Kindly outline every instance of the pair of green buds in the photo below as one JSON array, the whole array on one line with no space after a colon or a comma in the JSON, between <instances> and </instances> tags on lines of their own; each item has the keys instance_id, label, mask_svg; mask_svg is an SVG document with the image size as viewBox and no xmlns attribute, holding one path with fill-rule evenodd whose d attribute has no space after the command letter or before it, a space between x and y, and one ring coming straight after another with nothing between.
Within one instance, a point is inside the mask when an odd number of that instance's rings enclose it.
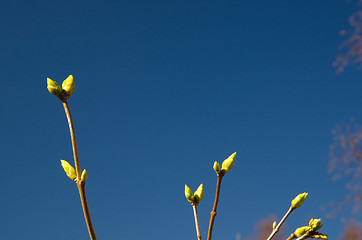
<instances>
[{"instance_id":1,"label":"pair of green buds","mask_svg":"<svg viewBox=\"0 0 362 240\"><path fill-rule=\"evenodd\" d=\"M221 169L219 164L216 160L214 163L213 168L217 174L217 175L222 177L223 176L229 171L233 168L236 155L236 151L228 157L228 158L223 161ZM200 184L200 185L195 192L196 193L192 193L191 189L186 185L185 186L185 196L188 201L192 204L194 205L198 205L202 199L203 197L203 184Z\"/></svg>"},{"instance_id":2,"label":"pair of green buds","mask_svg":"<svg viewBox=\"0 0 362 240\"><path fill-rule=\"evenodd\" d=\"M221 168L220 169L220 165L216 160L214 163L213 168L218 175L223 175L225 174L233 168L236 155L236 152L235 152L228 157L228 158L223 161Z\"/></svg>"},{"instance_id":3,"label":"pair of green buds","mask_svg":"<svg viewBox=\"0 0 362 240\"><path fill-rule=\"evenodd\" d=\"M301 227L296 229L294 233L292 234L292 238L299 238L306 234L310 235L308 236L310 237L319 239L323 239L328 240L328 239L327 235L319 233L317 231L322 228L323 224L321 223L321 219L316 219L312 218L309 222L308 226Z\"/></svg>"},{"instance_id":4,"label":"pair of green buds","mask_svg":"<svg viewBox=\"0 0 362 240\"><path fill-rule=\"evenodd\" d=\"M66 161L65 160L61 160L61 164L67 176L74 181L76 180L76 172L74 168ZM81 175L81 182L85 182L85 181L87 178L87 173L86 169L84 169Z\"/></svg>"},{"instance_id":5,"label":"pair of green buds","mask_svg":"<svg viewBox=\"0 0 362 240\"><path fill-rule=\"evenodd\" d=\"M47 87L48 91L63 101L64 97L68 97L72 95L75 91L75 87L74 80L72 75L70 75L63 81L62 86L62 90L59 85L56 81L54 81L49 78L47 78Z\"/></svg>"},{"instance_id":6,"label":"pair of green buds","mask_svg":"<svg viewBox=\"0 0 362 240\"><path fill-rule=\"evenodd\" d=\"M196 193L192 193L191 189L185 184L185 196L188 201L192 204L194 205L198 205L201 201L203 198L203 183L202 185L201 183L195 192Z\"/></svg>"}]
</instances>

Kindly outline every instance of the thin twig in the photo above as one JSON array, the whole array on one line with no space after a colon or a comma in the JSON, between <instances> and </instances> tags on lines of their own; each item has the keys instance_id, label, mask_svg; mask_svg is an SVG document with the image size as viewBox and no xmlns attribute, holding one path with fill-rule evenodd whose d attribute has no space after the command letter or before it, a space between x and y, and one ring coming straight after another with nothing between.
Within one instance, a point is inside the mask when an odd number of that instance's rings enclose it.
<instances>
[{"instance_id":1,"label":"thin twig","mask_svg":"<svg viewBox=\"0 0 362 240\"><path fill-rule=\"evenodd\" d=\"M194 215L195 221L196 231L198 240L201 240L201 236L199 223L198 218L197 210L197 206L196 204L192 204L193 208Z\"/></svg>"},{"instance_id":2,"label":"thin twig","mask_svg":"<svg viewBox=\"0 0 362 240\"><path fill-rule=\"evenodd\" d=\"M267 240L271 240L274 236L277 233L284 222L293 210L297 209L291 206L287 212L276 227L275 227L270 235L267 239Z\"/></svg>"},{"instance_id":3,"label":"thin twig","mask_svg":"<svg viewBox=\"0 0 362 240\"><path fill-rule=\"evenodd\" d=\"M303 240L309 238L311 235L312 230L308 231L305 233L305 234L295 240Z\"/></svg>"},{"instance_id":4,"label":"thin twig","mask_svg":"<svg viewBox=\"0 0 362 240\"><path fill-rule=\"evenodd\" d=\"M90 214L86 196L85 187L85 183L83 182L80 184L77 183L77 185L79 192L81 200L83 211L84 215L88 230L91 240L95 240L97 239L96 237L95 230L94 230Z\"/></svg>"},{"instance_id":5,"label":"thin twig","mask_svg":"<svg viewBox=\"0 0 362 240\"><path fill-rule=\"evenodd\" d=\"M74 159L76 170L76 177L75 181L77 185L82 205L84 215L88 230L90 237L91 240L97 240L96 236L91 219L91 218L87 201L85 189L85 182L81 180L81 170L80 166L77 146L74 127L70 111L68 103L67 98L63 99L62 100L63 104L66 114L68 121L70 132L73 150Z\"/></svg>"},{"instance_id":6,"label":"thin twig","mask_svg":"<svg viewBox=\"0 0 362 240\"><path fill-rule=\"evenodd\" d=\"M221 183L223 178L224 174L220 173L218 175L217 181L217 185L216 189L214 205L212 210L210 214L210 220L208 232L207 240L211 240L213 227L214 222L217 212L216 212L219 199Z\"/></svg>"},{"instance_id":7,"label":"thin twig","mask_svg":"<svg viewBox=\"0 0 362 240\"><path fill-rule=\"evenodd\" d=\"M72 118L70 111L69 105L67 100L63 100L63 106L65 110L68 122L71 137L73 152L75 165L77 178L76 177L77 182L80 181L81 177L81 172L79 160L78 152L75 134L74 126Z\"/></svg>"}]
</instances>

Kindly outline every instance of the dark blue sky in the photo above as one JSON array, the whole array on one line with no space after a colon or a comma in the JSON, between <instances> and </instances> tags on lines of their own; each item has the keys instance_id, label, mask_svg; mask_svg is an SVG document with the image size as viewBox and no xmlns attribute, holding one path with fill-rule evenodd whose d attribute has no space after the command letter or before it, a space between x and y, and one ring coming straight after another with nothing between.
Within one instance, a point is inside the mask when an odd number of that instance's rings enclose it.
<instances>
[{"instance_id":1,"label":"dark blue sky","mask_svg":"<svg viewBox=\"0 0 362 240\"><path fill-rule=\"evenodd\" d=\"M184 183L195 190L200 183L204 183L204 199L199 206L201 232L205 238L217 180L212 167L214 161L221 162L233 152L237 152L235 166L224 179L213 239L234 239L238 232L244 238L253 233L254 223L273 214L280 219L288 208L292 198L305 191L310 193L305 204L289 218L287 235L312 217L324 219L323 231L336 240L344 227L339 218L326 220L320 207L347 194L341 182L334 183L327 172L329 146L332 142L331 131L336 124L348 122L351 116L362 122L361 99L361 73L356 66L348 67L343 74L337 76L332 64L344 39L337 34L341 29L348 28L348 17L358 10L354 4L343 1L251 1L137 1L4 1L0 7L1 92L0 97L3 116L0 120L1 128L2 169L0 184L2 191L0 217L1 234L3 239L88 239L79 199L75 184L66 177L60 165L60 158L72 162L72 153L68 127L61 103L46 90L46 77L61 83L69 74L74 74L77 90L69 101L76 129L81 165L88 170L87 193L91 212L98 239L196 239L192 210L184 195Z\"/></svg>"}]
</instances>

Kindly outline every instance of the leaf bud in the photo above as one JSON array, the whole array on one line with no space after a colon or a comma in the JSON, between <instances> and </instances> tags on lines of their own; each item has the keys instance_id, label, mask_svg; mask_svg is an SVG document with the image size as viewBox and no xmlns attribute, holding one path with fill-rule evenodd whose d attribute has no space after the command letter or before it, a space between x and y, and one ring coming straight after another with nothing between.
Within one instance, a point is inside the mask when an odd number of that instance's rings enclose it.
<instances>
[{"instance_id":1,"label":"leaf bud","mask_svg":"<svg viewBox=\"0 0 362 240\"><path fill-rule=\"evenodd\" d=\"M305 193L300 194L292 200L291 205L294 208L299 208L306 199L308 194L309 193L303 192Z\"/></svg>"},{"instance_id":2,"label":"leaf bud","mask_svg":"<svg viewBox=\"0 0 362 240\"><path fill-rule=\"evenodd\" d=\"M220 172L220 166L218 162L216 161L215 160L213 167L213 168L218 175Z\"/></svg>"},{"instance_id":3,"label":"leaf bud","mask_svg":"<svg viewBox=\"0 0 362 240\"><path fill-rule=\"evenodd\" d=\"M62 98L62 92L60 87L57 82L54 81L49 78L47 78L47 88L50 93L54 95L60 99Z\"/></svg>"},{"instance_id":4,"label":"leaf bud","mask_svg":"<svg viewBox=\"0 0 362 240\"><path fill-rule=\"evenodd\" d=\"M233 154L228 157L228 158L223 161L221 170L225 173L226 173L232 169L233 168L236 154L236 152L233 153Z\"/></svg>"},{"instance_id":5,"label":"leaf bud","mask_svg":"<svg viewBox=\"0 0 362 240\"><path fill-rule=\"evenodd\" d=\"M313 235L312 238L321 239L328 240L328 239L327 235L323 234L316 234L318 235Z\"/></svg>"},{"instance_id":6,"label":"leaf bud","mask_svg":"<svg viewBox=\"0 0 362 240\"><path fill-rule=\"evenodd\" d=\"M65 172L70 179L75 180L76 176L76 172L74 168L66 161L65 160L61 160L61 164Z\"/></svg>"},{"instance_id":7,"label":"leaf bud","mask_svg":"<svg viewBox=\"0 0 362 240\"><path fill-rule=\"evenodd\" d=\"M75 87L74 80L72 75L70 75L63 81L62 86L62 88L65 93L69 96L71 96L75 91Z\"/></svg>"},{"instance_id":8,"label":"leaf bud","mask_svg":"<svg viewBox=\"0 0 362 240\"><path fill-rule=\"evenodd\" d=\"M194 196L190 188L185 184L185 196L187 200L191 203L195 202L194 201Z\"/></svg>"},{"instance_id":9,"label":"leaf bud","mask_svg":"<svg viewBox=\"0 0 362 240\"><path fill-rule=\"evenodd\" d=\"M309 226L314 230L312 231L317 231L324 225L322 224L321 223L321 219L314 219L312 218L309 223Z\"/></svg>"},{"instance_id":10,"label":"leaf bud","mask_svg":"<svg viewBox=\"0 0 362 240\"><path fill-rule=\"evenodd\" d=\"M200 203L200 202L203 198L203 184L200 184L200 185L197 189L194 194L194 202L196 205Z\"/></svg>"},{"instance_id":11,"label":"leaf bud","mask_svg":"<svg viewBox=\"0 0 362 240\"><path fill-rule=\"evenodd\" d=\"M85 181L87 178L87 173L86 169L84 169L81 175L81 181L84 182L85 182Z\"/></svg>"},{"instance_id":12,"label":"leaf bud","mask_svg":"<svg viewBox=\"0 0 362 240\"><path fill-rule=\"evenodd\" d=\"M304 226L304 227L297 228L294 233L295 237L299 238L300 237L302 236L310 230L312 229L308 226Z\"/></svg>"}]
</instances>

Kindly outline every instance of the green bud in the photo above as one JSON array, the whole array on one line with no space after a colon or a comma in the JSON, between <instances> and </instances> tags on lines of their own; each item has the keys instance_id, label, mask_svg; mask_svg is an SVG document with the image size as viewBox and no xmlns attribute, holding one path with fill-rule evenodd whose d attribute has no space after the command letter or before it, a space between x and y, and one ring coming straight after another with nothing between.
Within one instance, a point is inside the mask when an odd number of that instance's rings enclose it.
<instances>
[{"instance_id":1,"label":"green bud","mask_svg":"<svg viewBox=\"0 0 362 240\"><path fill-rule=\"evenodd\" d=\"M60 99L62 98L62 92L60 87L57 82L54 81L49 78L47 78L47 88L50 93L54 95Z\"/></svg>"},{"instance_id":2,"label":"green bud","mask_svg":"<svg viewBox=\"0 0 362 240\"><path fill-rule=\"evenodd\" d=\"M185 196L187 200L191 203L195 202L194 201L194 196L190 188L185 184Z\"/></svg>"},{"instance_id":3,"label":"green bud","mask_svg":"<svg viewBox=\"0 0 362 240\"><path fill-rule=\"evenodd\" d=\"M236 153L237 152L235 152L226 159L223 161L221 171L222 169L224 173L226 173L232 169L234 164Z\"/></svg>"},{"instance_id":4,"label":"green bud","mask_svg":"<svg viewBox=\"0 0 362 240\"><path fill-rule=\"evenodd\" d=\"M81 175L81 181L84 182L85 182L85 181L87 178L87 173L86 169L84 169Z\"/></svg>"},{"instance_id":5,"label":"green bud","mask_svg":"<svg viewBox=\"0 0 362 240\"><path fill-rule=\"evenodd\" d=\"M296 229L294 233L294 235L298 238L302 236L310 230L312 229L308 226L304 226L306 227L301 227Z\"/></svg>"},{"instance_id":6,"label":"green bud","mask_svg":"<svg viewBox=\"0 0 362 240\"><path fill-rule=\"evenodd\" d=\"M216 161L215 160L213 167L213 168L218 175L220 172L220 166L218 162Z\"/></svg>"},{"instance_id":7,"label":"green bud","mask_svg":"<svg viewBox=\"0 0 362 240\"><path fill-rule=\"evenodd\" d=\"M327 235L323 234L316 234L318 235L313 235L312 238L321 239L328 240L328 239Z\"/></svg>"},{"instance_id":8,"label":"green bud","mask_svg":"<svg viewBox=\"0 0 362 240\"><path fill-rule=\"evenodd\" d=\"M313 218L310 220L308 225L311 226L312 222L313 224L314 218Z\"/></svg>"},{"instance_id":9,"label":"green bud","mask_svg":"<svg viewBox=\"0 0 362 240\"><path fill-rule=\"evenodd\" d=\"M74 180L76 177L76 172L74 168L66 161L65 160L61 160L61 164L65 172L70 179Z\"/></svg>"},{"instance_id":10,"label":"green bud","mask_svg":"<svg viewBox=\"0 0 362 240\"><path fill-rule=\"evenodd\" d=\"M75 91L75 87L74 80L72 75L69 75L68 78L65 79L62 84L62 88L65 93L69 96L71 96Z\"/></svg>"},{"instance_id":11,"label":"green bud","mask_svg":"<svg viewBox=\"0 0 362 240\"><path fill-rule=\"evenodd\" d=\"M321 219L314 219L312 218L309 223L309 226L314 230L312 231L317 231L324 225L322 224L321 223Z\"/></svg>"},{"instance_id":12,"label":"green bud","mask_svg":"<svg viewBox=\"0 0 362 240\"><path fill-rule=\"evenodd\" d=\"M203 198L203 184L200 184L200 185L197 189L194 194L194 200L195 204L199 204L200 202Z\"/></svg>"},{"instance_id":13,"label":"green bud","mask_svg":"<svg viewBox=\"0 0 362 240\"><path fill-rule=\"evenodd\" d=\"M294 208L299 208L306 199L308 194L309 193L303 192L305 193L300 194L292 200L291 205Z\"/></svg>"},{"instance_id":14,"label":"green bud","mask_svg":"<svg viewBox=\"0 0 362 240\"><path fill-rule=\"evenodd\" d=\"M277 222L275 220L273 223L273 229L275 229L277 225Z\"/></svg>"}]
</instances>

